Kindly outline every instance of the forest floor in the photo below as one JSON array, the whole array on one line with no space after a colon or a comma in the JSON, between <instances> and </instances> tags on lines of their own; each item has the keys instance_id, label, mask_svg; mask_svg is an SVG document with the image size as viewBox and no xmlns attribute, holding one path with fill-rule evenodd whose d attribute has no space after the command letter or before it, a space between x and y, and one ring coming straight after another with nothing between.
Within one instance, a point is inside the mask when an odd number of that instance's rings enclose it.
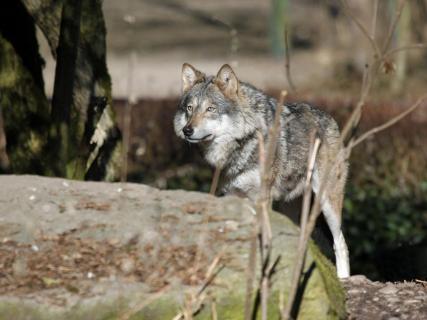
<instances>
[{"instance_id":1,"label":"forest floor","mask_svg":"<svg viewBox=\"0 0 427 320\"><path fill-rule=\"evenodd\" d=\"M385 282L371 281L363 275L357 275L351 277L343 282L346 292L346 307L348 315L348 320L420 320L427 319L427 282L423 281L403 282Z\"/></svg>"}]
</instances>

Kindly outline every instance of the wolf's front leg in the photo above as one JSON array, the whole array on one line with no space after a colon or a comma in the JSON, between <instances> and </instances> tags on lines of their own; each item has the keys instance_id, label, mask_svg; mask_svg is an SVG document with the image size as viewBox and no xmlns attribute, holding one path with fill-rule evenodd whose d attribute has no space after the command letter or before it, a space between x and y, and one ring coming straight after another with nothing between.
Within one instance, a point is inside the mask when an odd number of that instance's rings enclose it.
<instances>
[{"instance_id":1,"label":"wolf's front leg","mask_svg":"<svg viewBox=\"0 0 427 320\"><path fill-rule=\"evenodd\" d=\"M258 168L255 169L247 170L238 175L229 181L226 193L230 195L236 195L240 197L244 197L250 200L255 203L259 195L260 185L260 174Z\"/></svg>"}]
</instances>

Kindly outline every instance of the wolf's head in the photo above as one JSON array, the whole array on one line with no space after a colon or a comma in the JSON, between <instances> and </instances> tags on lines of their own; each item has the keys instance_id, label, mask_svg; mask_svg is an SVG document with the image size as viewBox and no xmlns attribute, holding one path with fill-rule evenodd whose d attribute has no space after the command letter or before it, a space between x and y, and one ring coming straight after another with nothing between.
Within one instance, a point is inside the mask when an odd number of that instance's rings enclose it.
<instances>
[{"instance_id":1,"label":"wolf's head","mask_svg":"<svg viewBox=\"0 0 427 320\"><path fill-rule=\"evenodd\" d=\"M242 112L242 100L240 92L240 83L232 69L229 65L223 65L218 72L216 76L208 76L186 63L182 66L182 95L174 121L174 126L176 134L183 139L192 143L222 141L227 141L240 138L244 133L241 127L243 125Z\"/></svg>"}]
</instances>

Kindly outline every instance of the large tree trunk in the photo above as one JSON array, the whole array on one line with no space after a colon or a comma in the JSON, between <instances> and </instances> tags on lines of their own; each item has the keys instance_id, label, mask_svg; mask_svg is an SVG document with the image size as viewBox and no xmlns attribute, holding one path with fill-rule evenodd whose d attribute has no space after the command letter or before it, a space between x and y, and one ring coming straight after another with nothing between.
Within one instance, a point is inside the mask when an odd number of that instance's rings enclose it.
<instances>
[{"instance_id":1,"label":"large tree trunk","mask_svg":"<svg viewBox=\"0 0 427 320\"><path fill-rule=\"evenodd\" d=\"M52 0L25 0L20 1L7 0L2 2L0 10L7 20L0 21L0 64L5 66L0 72L0 88L3 93L1 97L5 123L5 130L8 141L7 148L11 163L11 171L17 173L34 173L61 176L78 179L104 180L116 180L119 173L120 133L115 123L114 115L112 111L111 82L106 65L106 30L100 1L84 0L73 1L69 0L58 1ZM38 47L35 35L35 24L41 29L49 44L53 55L57 60L54 91L51 110L44 92L41 72L42 60L38 53ZM10 75L24 74L12 83L8 80ZM22 121L33 116L38 117L38 121ZM21 30L19 35L15 30Z\"/></svg>"},{"instance_id":2,"label":"large tree trunk","mask_svg":"<svg viewBox=\"0 0 427 320\"><path fill-rule=\"evenodd\" d=\"M30 172L40 174L49 174L49 170L44 168L44 162L46 158L44 152L46 144L47 132L46 130L49 118L49 104L44 92L44 85L42 77L42 65L43 61L38 52L38 46L35 33L35 26L33 20L20 1L4 0L0 3L0 104L2 111L4 123L4 130L7 142L7 151L10 161L10 171L17 173L25 173Z\"/></svg>"}]
</instances>

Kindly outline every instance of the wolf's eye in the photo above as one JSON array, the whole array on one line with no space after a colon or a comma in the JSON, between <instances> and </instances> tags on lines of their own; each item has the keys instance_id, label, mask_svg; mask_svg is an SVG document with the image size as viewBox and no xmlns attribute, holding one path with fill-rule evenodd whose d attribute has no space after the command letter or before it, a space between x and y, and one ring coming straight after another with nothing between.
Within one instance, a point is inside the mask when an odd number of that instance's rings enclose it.
<instances>
[{"instance_id":1,"label":"wolf's eye","mask_svg":"<svg viewBox=\"0 0 427 320\"><path fill-rule=\"evenodd\" d=\"M214 112L215 110L215 108L213 107L208 107L207 110L209 112Z\"/></svg>"},{"instance_id":2,"label":"wolf's eye","mask_svg":"<svg viewBox=\"0 0 427 320\"><path fill-rule=\"evenodd\" d=\"M187 111L190 112L192 111L192 106L190 105L187 106Z\"/></svg>"}]
</instances>

